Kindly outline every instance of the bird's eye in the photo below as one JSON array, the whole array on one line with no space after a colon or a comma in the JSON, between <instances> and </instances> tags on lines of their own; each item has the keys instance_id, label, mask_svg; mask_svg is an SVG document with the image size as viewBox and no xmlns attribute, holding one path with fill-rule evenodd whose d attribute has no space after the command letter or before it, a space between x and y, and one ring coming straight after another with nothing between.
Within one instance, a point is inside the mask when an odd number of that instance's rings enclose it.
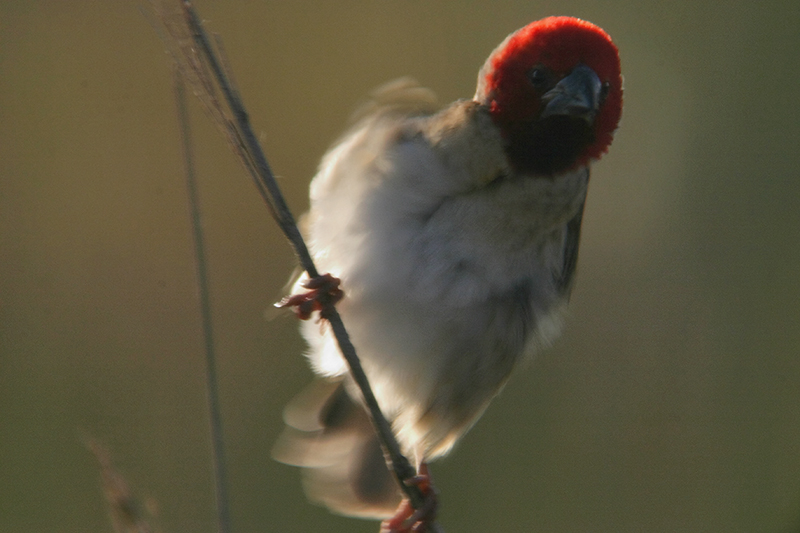
<instances>
[{"instance_id":1,"label":"bird's eye","mask_svg":"<svg viewBox=\"0 0 800 533\"><path fill-rule=\"evenodd\" d=\"M550 78L549 74L545 68L541 67L536 67L528 72L528 77L534 87L539 90L544 90L547 86Z\"/></svg>"},{"instance_id":2,"label":"bird's eye","mask_svg":"<svg viewBox=\"0 0 800 533\"><path fill-rule=\"evenodd\" d=\"M610 89L610 85L609 82L604 82L601 87L599 97L599 102L601 106L605 101L608 95Z\"/></svg>"}]
</instances>

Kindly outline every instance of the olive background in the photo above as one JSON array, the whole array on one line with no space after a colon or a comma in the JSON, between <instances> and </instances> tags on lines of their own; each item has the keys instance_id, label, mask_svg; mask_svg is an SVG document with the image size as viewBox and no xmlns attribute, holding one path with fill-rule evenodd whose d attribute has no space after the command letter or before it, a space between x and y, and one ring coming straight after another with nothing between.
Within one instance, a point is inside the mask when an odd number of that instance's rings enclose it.
<instances>
[{"instance_id":1,"label":"olive background","mask_svg":"<svg viewBox=\"0 0 800 533\"><path fill-rule=\"evenodd\" d=\"M583 230L578 279L564 336L517 374L455 451L431 467L441 493L440 520L447 531L636 532L800 532L800 268L800 4L794 0L653 2L368 0L333 2L196 0L211 30L221 34L243 98L289 203L298 215L307 208L307 186L321 156L372 88L400 76L410 75L437 92L442 103L473 95L477 72L487 55L510 32L545 15L562 14L588 18L609 32L620 49L625 83L623 120L608 155L594 166ZM96 462L83 443L89 436L104 442L131 488L157 512L157 527L167 533L216 530L197 288L171 74L165 49L136 3L121 0L0 1L0 532L111 532ZM282 428L281 407L310 380L295 319L270 312L295 266L292 253L221 136L192 100L195 151L207 247L234 531L377 531L377 523L338 517L305 501L297 469L271 461L269 450Z\"/></svg>"}]
</instances>

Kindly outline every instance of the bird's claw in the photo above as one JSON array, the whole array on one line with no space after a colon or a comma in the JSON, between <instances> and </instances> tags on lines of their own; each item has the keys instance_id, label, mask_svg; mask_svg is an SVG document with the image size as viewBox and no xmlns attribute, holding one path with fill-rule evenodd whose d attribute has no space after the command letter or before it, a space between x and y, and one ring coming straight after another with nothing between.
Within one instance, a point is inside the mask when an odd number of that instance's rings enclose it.
<instances>
[{"instance_id":1,"label":"bird's claw","mask_svg":"<svg viewBox=\"0 0 800 533\"><path fill-rule=\"evenodd\" d=\"M310 289L306 292L285 297L279 302L274 305L280 308L292 307L299 319L304 320L309 319L314 311L319 311L324 314L325 304L334 304L341 300L344 295L343 291L339 288L340 280L330 274L325 274L307 280L302 283L303 288Z\"/></svg>"},{"instance_id":2,"label":"bird's claw","mask_svg":"<svg viewBox=\"0 0 800 533\"><path fill-rule=\"evenodd\" d=\"M380 533L425 533L435 520L438 509L438 494L433 486L427 464L423 463L420 467L418 475L404 481L408 485L418 486L424 497L423 505L417 509L414 509L408 499L403 499L394 516L381 523Z\"/></svg>"}]
</instances>

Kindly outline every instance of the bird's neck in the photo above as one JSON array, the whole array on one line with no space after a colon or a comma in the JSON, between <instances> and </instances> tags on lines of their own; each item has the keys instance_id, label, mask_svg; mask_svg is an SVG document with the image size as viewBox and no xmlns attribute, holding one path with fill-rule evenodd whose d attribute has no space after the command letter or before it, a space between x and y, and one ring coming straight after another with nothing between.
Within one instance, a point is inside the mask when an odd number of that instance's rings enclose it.
<instances>
[{"instance_id":1,"label":"bird's neck","mask_svg":"<svg viewBox=\"0 0 800 533\"><path fill-rule=\"evenodd\" d=\"M500 121L498 125L503 133L506 154L513 169L520 174L543 176L555 176L580 167L587 163L586 149L594 142L594 133L590 125L581 119L556 116L541 120L509 122Z\"/></svg>"}]
</instances>

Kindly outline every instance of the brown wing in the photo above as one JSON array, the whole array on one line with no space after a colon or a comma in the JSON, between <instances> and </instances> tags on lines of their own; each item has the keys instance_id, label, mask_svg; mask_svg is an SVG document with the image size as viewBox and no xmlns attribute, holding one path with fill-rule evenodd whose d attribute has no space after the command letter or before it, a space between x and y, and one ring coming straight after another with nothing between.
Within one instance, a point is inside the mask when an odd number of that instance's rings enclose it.
<instances>
[{"instance_id":1,"label":"brown wing","mask_svg":"<svg viewBox=\"0 0 800 533\"><path fill-rule=\"evenodd\" d=\"M566 234L564 241L562 268L557 280L558 289L564 295L569 297L573 284L577 264L581 227L584 208L585 204L585 199L575 216L567 223Z\"/></svg>"}]
</instances>

